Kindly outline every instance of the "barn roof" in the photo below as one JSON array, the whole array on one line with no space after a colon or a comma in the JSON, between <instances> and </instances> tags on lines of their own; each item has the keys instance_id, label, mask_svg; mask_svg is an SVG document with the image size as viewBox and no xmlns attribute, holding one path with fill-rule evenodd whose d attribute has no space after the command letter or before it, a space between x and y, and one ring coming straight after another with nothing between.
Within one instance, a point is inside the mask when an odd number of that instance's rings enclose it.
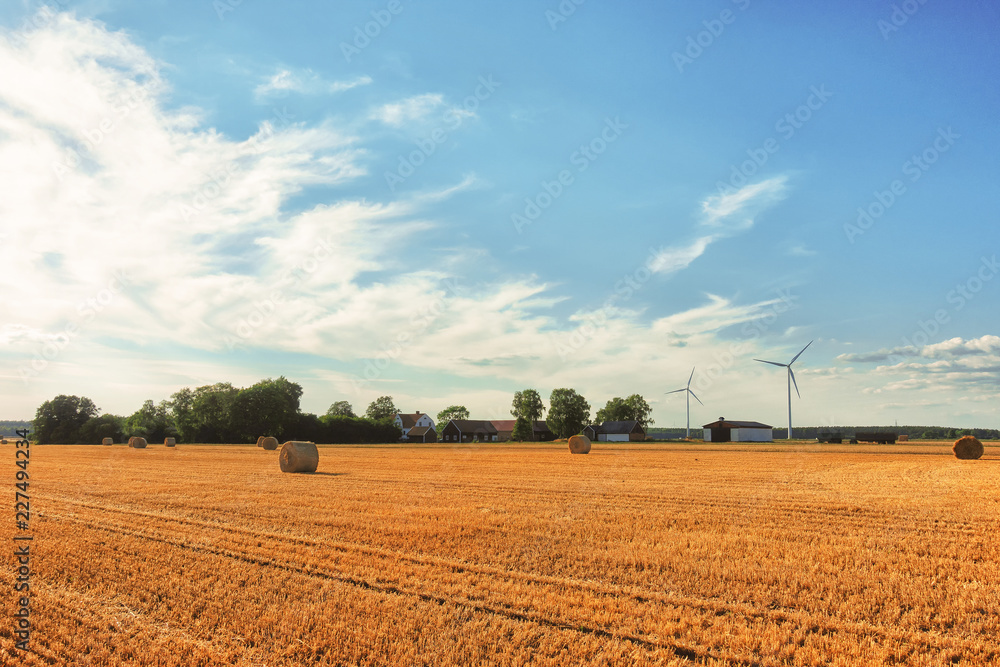
<instances>
[{"instance_id":1,"label":"barn roof","mask_svg":"<svg viewBox=\"0 0 1000 667\"><path fill-rule=\"evenodd\" d=\"M630 421L606 421L599 425L593 424L588 426L594 430L595 434L599 433L604 434L629 434L633 432L637 425L643 433L644 430L638 421L632 420Z\"/></svg>"},{"instance_id":2,"label":"barn roof","mask_svg":"<svg viewBox=\"0 0 1000 667\"><path fill-rule=\"evenodd\" d=\"M499 432L511 431L512 433L516 420L489 420ZM547 423L543 420L533 422L533 432L548 431Z\"/></svg>"},{"instance_id":3,"label":"barn roof","mask_svg":"<svg viewBox=\"0 0 1000 667\"><path fill-rule=\"evenodd\" d=\"M720 420L703 426L703 428L752 428L771 429L774 427L759 422L751 421L737 421L720 419Z\"/></svg>"},{"instance_id":4,"label":"barn roof","mask_svg":"<svg viewBox=\"0 0 1000 667\"><path fill-rule=\"evenodd\" d=\"M408 434L411 437L417 437L422 436L429 432L434 430L433 427L428 427L422 426L420 427L415 427L411 428Z\"/></svg>"},{"instance_id":5,"label":"barn roof","mask_svg":"<svg viewBox=\"0 0 1000 667\"><path fill-rule=\"evenodd\" d=\"M498 432L491 422L486 420L451 420L448 424L454 424L461 433L478 433L495 434Z\"/></svg>"}]
</instances>

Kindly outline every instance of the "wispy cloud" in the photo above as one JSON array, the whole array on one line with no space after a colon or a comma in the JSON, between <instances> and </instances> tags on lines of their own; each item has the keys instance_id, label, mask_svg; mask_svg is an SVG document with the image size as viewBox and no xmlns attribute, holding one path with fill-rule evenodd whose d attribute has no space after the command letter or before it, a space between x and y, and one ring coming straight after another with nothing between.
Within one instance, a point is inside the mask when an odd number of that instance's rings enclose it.
<instances>
[{"instance_id":1,"label":"wispy cloud","mask_svg":"<svg viewBox=\"0 0 1000 667\"><path fill-rule=\"evenodd\" d=\"M967 340L957 337L937 343L925 345L921 347L913 346L903 346L892 348L885 348L869 353L849 353L838 355L837 360L845 362L877 363L893 360L904 357L921 357L927 359L950 359L967 356L989 356L1000 355L1000 337L993 335L984 335L979 338Z\"/></svg>"},{"instance_id":2,"label":"wispy cloud","mask_svg":"<svg viewBox=\"0 0 1000 667\"><path fill-rule=\"evenodd\" d=\"M358 87L371 84L373 80L368 76L361 76L349 81L327 81L310 69L300 70L282 69L269 77L267 81L257 86L254 91L255 98L261 102L292 93L307 95L326 95L338 93Z\"/></svg>"},{"instance_id":3,"label":"wispy cloud","mask_svg":"<svg viewBox=\"0 0 1000 667\"><path fill-rule=\"evenodd\" d=\"M755 216L764 209L786 197L787 176L779 176L756 183L747 185L735 191L709 196L702 204L703 217L700 224L710 227L720 227L732 231L739 231L753 226Z\"/></svg>"},{"instance_id":4,"label":"wispy cloud","mask_svg":"<svg viewBox=\"0 0 1000 667\"><path fill-rule=\"evenodd\" d=\"M668 274L674 273L684 269L704 253L710 243L714 240L714 236L705 236L696 239L686 246L675 246L665 248L656 253L649 265L649 269L655 273Z\"/></svg>"},{"instance_id":5,"label":"wispy cloud","mask_svg":"<svg viewBox=\"0 0 1000 667\"><path fill-rule=\"evenodd\" d=\"M787 251L788 255L796 257L811 257L818 255L817 251L806 248L804 245L798 244L790 247Z\"/></svg>"},{"instance_id":6,"label":"wispy cloud","mask_svg":"<svg viewBox=\"0 0 1000 667\"><path fill-rule=\"evenodd\" d=\"M476 113L457 107L449 107L441 94L431 93L426 93L383 105L374 110L371 114L372 118L393 127L403 127L412 123L421 123L436 115L441 116L448 114L462 119L475 117Z\"/></svg>"},{"instance_id":7,"label":"wispy cloud","mask_svg":"<svg viewBox=\"0 0 1000 667\"><path fill-rule=\"evenodd\" d=\"M786 177L782 176L746 186L734 192L709 196L701 204L703 215L698 225L714 229L713 233L699 236L685 244L666 247L659 250L649 267L654 273L669 274L683 270L705 253L711 243L749 229L753 226L755 216L762 211L785 197Z\"/></svg>"}]
</instances>

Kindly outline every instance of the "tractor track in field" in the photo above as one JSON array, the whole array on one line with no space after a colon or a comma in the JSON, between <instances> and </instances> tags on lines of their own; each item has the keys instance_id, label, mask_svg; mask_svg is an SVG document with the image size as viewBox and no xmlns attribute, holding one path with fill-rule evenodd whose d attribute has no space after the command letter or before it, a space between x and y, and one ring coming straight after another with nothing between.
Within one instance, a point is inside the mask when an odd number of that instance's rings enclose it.
<instances>
[{"instance_id":1,"label":"tractor track in field","mask_svg":"<svg viewBox=\"0 0 1000 667\"><path fill-rule=\"evenodd\" d=\"M268 558L259 557L223 548L192 544L188 542L150 534L116 525L103 525L71 517L59 517L65 520L117 535L127 535L140 540L159 543L197 553L214 555L257 566L295 572L303 576L333 581L364 590L382 594L413 598L440 606L450 605L462 607L481 613L497 616L518 622L535 624L555 629L596 636L604 639L624 641L651 650L662 649L689 660L706 659L722 660L732 664L747 667L763 667L764 663L671 642L665 642L649 637L612 631L604 628L566 622L540 614L518 610L508 606L488 605L473 600L449 597L411 590L389 584L372 583L363 579Z\"/></svg>"},{"instance_id":2,"label":"tractor track in field","mask_svg":"<svg viewBox=\"0 0 1000 667\"><path fill-rule=\"evenodd\" d=\"M290 543L417 565L426 568L439 568L456 573L473 573L500 579L514 580L537 585L579 590L599 597L630 598L640 604L657 604L682 609L699 610L705 616L733 616L812 628L817 632L868 636L874 634L885 638L912 642L916 635L926 647L959 649L974 640L958 636L944 636L928 632L897 630L869 624L836 622L829 616L788 608L761 609L745 603L727 603L711 599L632 589L582 580L532 574L442 558L418 556L344 542L328 542L290 535L244 529L230 525L59 499L49 499L100 512L130 516L216 531L228 536L228 547L240 547L231 538L237 536L259 541L264 540L286 545ZM681 657L696 658L714 658L749 665L762 663L735 656L714 654L707 650L662 641L655 637L617 633L597 626L573 623L505 605L490 605L473 600L414 591L390 584L376 583L319 568L260 558L235 549L192 542L181 537L152 534L113 522L103 524L72 516L56 515L46 511L45 519L79 523L114 534L127 534L137 539L164 543L179 548L231 558L259 566L293 570L301 574L337 581L365 589L389 594L409 596L438 604L454 604L485 613L495 614L521 622L527 622L609 638L623 639L637 645L668 650ZM163 533L169 533L169 527L161 526Z\"/></svg>"}]
</instances>

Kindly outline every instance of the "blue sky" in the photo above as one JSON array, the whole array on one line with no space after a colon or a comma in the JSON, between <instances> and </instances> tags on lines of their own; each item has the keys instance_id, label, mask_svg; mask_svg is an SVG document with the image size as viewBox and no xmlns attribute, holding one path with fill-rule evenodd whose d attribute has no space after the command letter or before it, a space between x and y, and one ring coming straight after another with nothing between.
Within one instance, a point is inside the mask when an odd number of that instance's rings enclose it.
<instances>
[{"instance_id":1,"label":"blue sky","mask_svg":"<svg viewBox=\"0 0 1000 667\"><path fill-rule=\"evenodd\" d=\"M692 410L693 423L725 417L786 424L785 377L756 358L784 361L815 339L796 366L802 397L794 399L795 424L922 424L998 427L1000 352L998 333L997 127L1000 8L990 3L766 3L749 0L704 3L510 2L494 6L438 2L131 2L56 2L7 3L0 11L0 141L5 187L0 203L0 241L5 251L0 327L2 418L24 418L58 392L90 396L106 413L130 414L146 399L162 400L181 387L228 381L240 386L281 374L304 385L303 409L321 413L336 399L362 409L378 395L391 394L401 409L431 412L463 403L479 418L506 418L514 390L574 387L597 409L613 396L644 394L659 426L684 425L684 400L663 393L683 385L693 366L701 405Z\"/></svg>"}]
</instances>

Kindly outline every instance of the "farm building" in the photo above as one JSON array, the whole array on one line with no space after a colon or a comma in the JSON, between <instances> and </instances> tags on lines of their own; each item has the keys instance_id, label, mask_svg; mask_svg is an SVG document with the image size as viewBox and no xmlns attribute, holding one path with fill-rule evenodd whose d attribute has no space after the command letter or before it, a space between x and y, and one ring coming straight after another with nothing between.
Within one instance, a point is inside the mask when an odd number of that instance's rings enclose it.
<instances>
[{"instance_id":1,"label":"farm building","mask_svg":"<svg viewBox=\"0 0 1000 667\"><path fill-rule=\"evenodd\" d=\"M489 420L452 420L441 430L441 442L498 442L498 431Z\"/></svg>"},{"instance_id":2,"label":"farm building","mask_svg":"<svg viewBox=\"0 0 1000 667\"><path fill-rule=\"evenodd\" d=\"M404 437L406 441L411 442L433 443L437 441L437 434L434 428L429 426L413 426Z\"/></svg>"},{"instance_id":3,"label":"farm building","mask_svg":"<svg viewBox=\"0 0 1000 667\"><path fill-rule=\"evenodd\" d=\"M515 423L515 420L491 420L491 424L497 429L498 435L498 441L510 441ZM555 439L555 435L551 431L544 420L540 420L533 423L533 441L550 441Z\"/></svg>"},{"instance_id":4,"label":"farm building","mask_svg":"<svg viewBox=\"0 0 1000 667\"><path fill-rule=\"evenodd\" d=\"M773 427L759 422L747 421L732 421L721 417L718 421L704 425L704 442L773 442Z\"/></svg>"},{"instance_id":5,"label":"farm building","mask_svg":"<svg viewBox=\"0 0 1000 667\"><path fill-rule=\"evenodd\" d=\"M412 428L419 427L429 427L433 429L434 423L429 415L417 411L411 414L403 413L396 413L394 416L394 423L402 432L401 440L406 440Z\"/></svg>"},{"instance_id":6,"label":"farm building","mask_svg":"<svg viewBox=\"0 0 1000 667\"><path fill-rule=\"evenodd\" d=\"M646 431L638 421L606 421L599 425L590 425L584 428L583 434L593 441L621 442L626 441L645 441Z\"/></svg>"}]
</instances>

